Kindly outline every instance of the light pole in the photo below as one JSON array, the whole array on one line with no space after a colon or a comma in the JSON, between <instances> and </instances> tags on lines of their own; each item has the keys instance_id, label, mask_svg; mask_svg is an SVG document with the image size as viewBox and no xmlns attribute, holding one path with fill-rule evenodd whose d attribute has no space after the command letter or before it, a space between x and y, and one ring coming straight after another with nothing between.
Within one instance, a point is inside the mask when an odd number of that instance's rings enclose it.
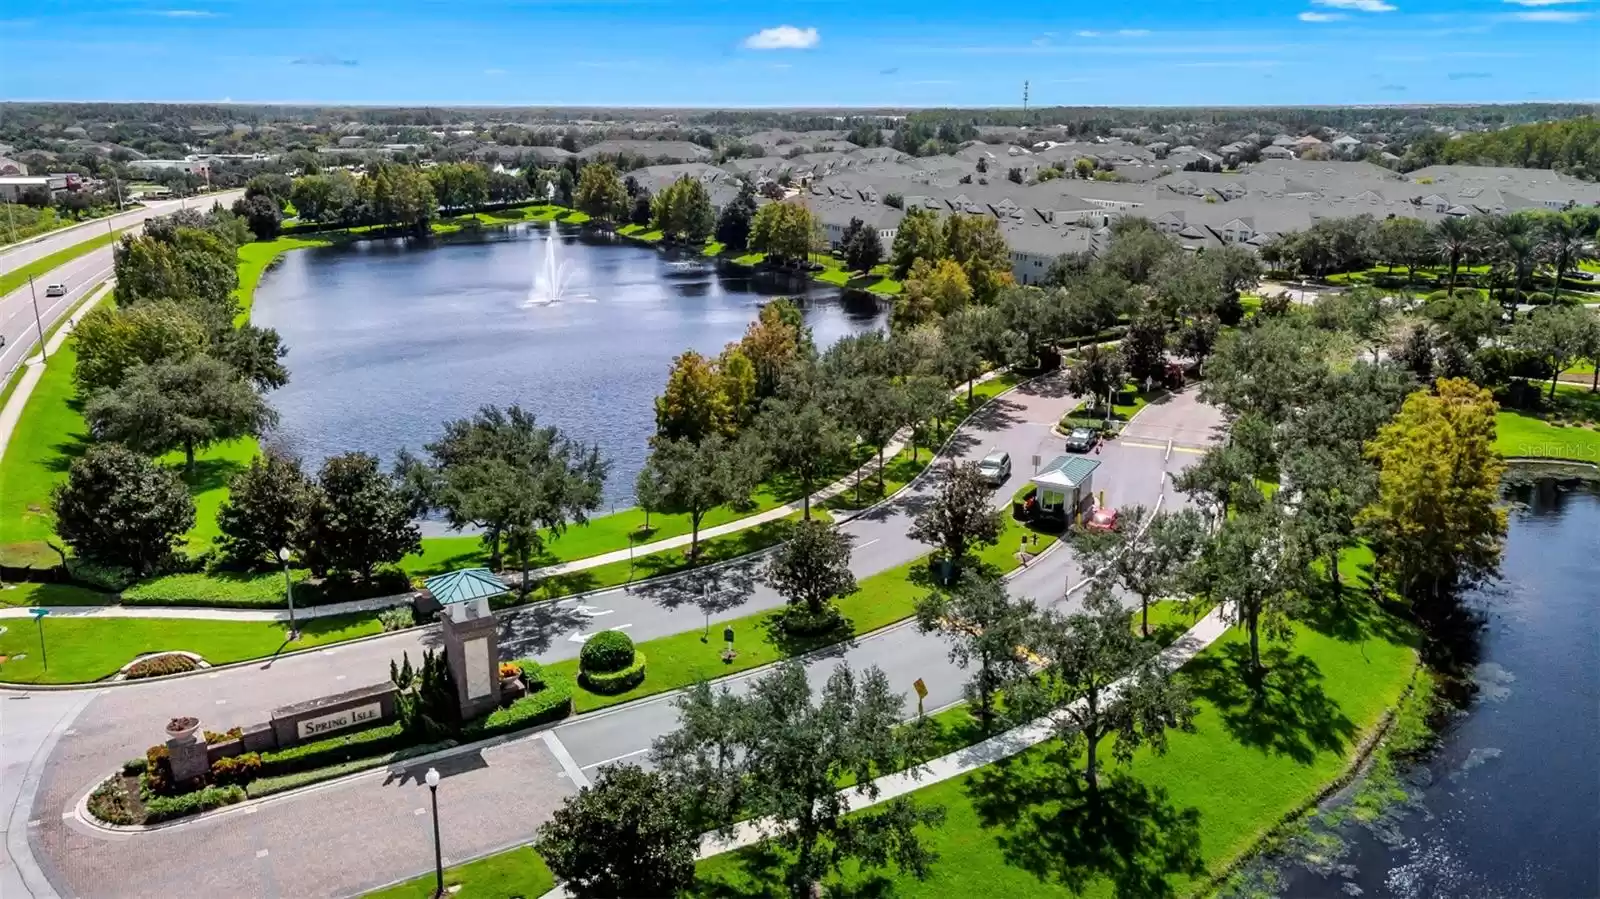
<instances>
[{"instance_id":1,"label":"light pole","mask_svg":"<svg viewBox=\"0 0 1600 899\"><path fill-rule=\"evenodd\" d=\"M431 793L432 814L436 862L436 888L435 897L443 897L444 891L442 860L442 850L440 836L437 797L437 791L441 778L437 769L430 767L423 778Z\"/></svg>"},{"instance_id":2,"label":"light pole","mask_svg":"<svg viewBox=\"0 0 1600 899\"><path fill-rule=\"evenodd\" d=\"M36 290L33 277L29 276L30 295L41 345L40 348L42 361L48 362L48 350L46 344L46 337L37 305Z\"/></svg>"},{"instance_id":3,"label":"light pole","mask_svg":"<svg viewBox=\"0 0 1600 899\"><path fill-rule=\"evenodd\" d=\"M290 629L289 640L294 641L298 636L296 619L292 593L292 583L289 566L290 550L285 546L277 551L277 557L283 565L284 572L286 597L289 614Z\"/></svg>"}]
</instances>

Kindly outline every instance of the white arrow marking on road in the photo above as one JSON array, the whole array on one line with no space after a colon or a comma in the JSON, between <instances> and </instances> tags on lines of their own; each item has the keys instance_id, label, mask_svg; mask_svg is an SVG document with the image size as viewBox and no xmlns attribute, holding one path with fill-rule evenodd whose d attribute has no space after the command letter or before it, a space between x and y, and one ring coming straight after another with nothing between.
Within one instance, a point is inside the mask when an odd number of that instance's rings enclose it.
<instances>
[{"instance_id":1,"label":"white arrow marking on road","mask_svg":"<svg viewBox=\"0 0 1600 899\"><path fill-rule=\"evenodd\" d=\"M604 629L593 634L586 635L576 631L568 638L570 642L579 643L585 643L586 641L604 630L615 630L620 631L631 627L630 623Z\"/></svg>"},{"instance_id":2,"label":"white arrow marking on road","mask_svg":"<svg viewBox=\"0 0 1600 899\"><path fill-rule=\"evenodd\" d=\"M578 605L574 611L578 614L588 618L592 618L605 615L613 614L616 610L612 609L600 610L588 605Z\"/></svg>"}]
</instances>

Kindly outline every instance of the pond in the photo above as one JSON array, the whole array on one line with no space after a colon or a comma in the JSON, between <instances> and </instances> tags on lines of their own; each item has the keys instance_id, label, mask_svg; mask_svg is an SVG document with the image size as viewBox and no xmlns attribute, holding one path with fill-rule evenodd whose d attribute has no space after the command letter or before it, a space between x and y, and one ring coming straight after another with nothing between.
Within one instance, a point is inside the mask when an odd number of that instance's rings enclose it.
<instances>
[{"instance_id":1,"label":"pond","mask_svg":"<svg viewBox=\"0 0 1600 899\"><path fill-rule=\"evenodd\" d=\"M1474 688L1458 700L1428 758L1404 773L1411 799L1373 827L1347 826L1337 831L1345 851L1336 863L1312 869L1297 865L1282 871L1276 893L1296 897L1391 896L1418 899L1458 897L1590 897L1600 891L1600 657L1600 494L1578 483L1541 479L1528 486L1509 488L1508 497L1520 505L1512 513L1500 583L1468 595L1466 603L1482 622L1456 650L1474 663Z\"/></svg>"},{"instance_id":2,"label":"pond","mask_svg":"<svg viewBox=\"0 0 1600 899\"><path fill-rule=\"evenodd\" d=\"M768 284L730 266L678 260L651 247L550 225L526 225L425 242L374 241L291 252L264 279L256 294L252 321L278 330L287 346L290 383L270 397L282 421L267 443L295 452L313 469L328 455L362 449L389 461L402 446L417 450L439 434L443 420L469 416L482 405L521 405L576 439L596 443L613 463L604 494L607 507L627 507L654 428L654 399L663 388L672 358L690 347L712 356L743 334L763 303L780 294L799 297L816 342L823 349L844 335L882 327L885 313L876 300L813 284Z\"/></svg>"}]
</instances>

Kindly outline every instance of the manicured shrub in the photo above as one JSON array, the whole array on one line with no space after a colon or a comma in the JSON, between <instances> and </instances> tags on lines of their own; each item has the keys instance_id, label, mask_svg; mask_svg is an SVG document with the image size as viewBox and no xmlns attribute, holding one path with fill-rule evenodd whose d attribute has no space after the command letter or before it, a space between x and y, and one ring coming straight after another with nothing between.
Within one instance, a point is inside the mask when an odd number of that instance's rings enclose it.
<instances>
[{"instance_id":1,"label":"manicured shrub","mask_svg":"<svg viewBox=\"0 0 1600 899\"><path fill-rule=\"evenodd\" d=\"M634 663L635 649L633 641L623 631L607 630L593 636L584 645L580 654L580 670L587 673L602 674L624 670Z\"/></svg>"},{"instance_id":2,"label":"manicured shrub","mask_svg":"<svg viewBox=\"0 0 1600 899\"><path fill-rule=\"evenodd\" d=\"M470 723L463 729L463 740L472 741L529 728L564 718L571 713L573 688L569 680L561 677L542 675L549 678L543 687L484 717Z\"/></svg>"},{"instance_id":3,"label":"manicured shrub","mask_svg":"<svg viewBox=\"0 0 1600 899\"><path fill-rule=\"evenodd\" d=\"M122 591L122 604L146 606L188 606L230 608L286 608L283 574L280 569L257 572L222 570L173 574L147 579ZM300 608L411 592L410 585L404 574L396 570L377 571L369 582L336 577L309 582L305 571L292 571L294 602Z\"/></svg>"},{"instance_id":4,"label":"manicured shrub","mask_svg":"<svg viewBox=\"0 0 1600 899\"><path fill-rule=\"evenodd\" d=\"M243 734L243 728L236 726L225 732L215 732L207 730L203 732L205 740L208 744L214 744L228 741L229 740L242 738Z\"/></svg>"},{"instance_id":5,"label":"manicured shrub","mask_svg":"<svg viewBox=\"0 0 1600 899\"><path fill-rule=\"evenodd\" d=\"M242 785L256 778L261 768L261 756L257 753L246 753L236 756L220 758L211 765L211 774L214 782L219 785Z\"/></svg>"},{"instance_id":6,"label":"manicured shrub","mask_svg":"<svg viewBox=\"0 0 1600 899\"><path fill-rule=\"evenodd\" d=\"M122 766L122 771L124 775L131 776L137 776L145 773L148 765L148 760L143 757L126 760Z\"/></svg>"},{"instance_id":7,"label":"manicured shrub","mask_svg":"<svg viewBox=\"0 0 1600 899\"><path fill-rule=\"evenodd\" d=\"M243 801L247 795L241 786L214 786L174 796L157 796L146 801L146 823L155 823L202 812Z\"/></svg>"},{"instance_id":8,"label":"manicured shrub","mask_svg":"<svg viewBox=\"0 0 1600 899\"><path fill-rule=\"evenodd\" d=\"M378 613L378 619L383 631L388 632L403 630L415 626L415 615L411 606L407 605L386 609Z\"/></svg>"},{"instance_id":9,"label":"manicured shrub","mask_svg":"<svg viewBox=\"0 0 1600 899\"><path fill-rule=\"evenodd\" d=\"M198 662L188 656L175 653L170 653L139 660L132 664L124 674L125 679L131 680L169 675L196 670L200 667Z\"/></svg>"},{"instance_id":10,"label":"manicured shrub","mask_svg":"<svg viewBox=\"0 0 1600 899\"><path fill-rule=\"evenodd\" d=\"M141 789L155 796L172 792L172 783L168 749L163 743L148 748L146 756L146 767L141 779Z\"/></svg>"},{"instance_id":11,"label":"manicured shrub","mask_svg":"<svg viewBox=\"0 0 1600 899\"><path fill-rule=\"evenodd\" d=\"M424 744L380 755L295 773L256 779L245 786L249 798L257 798L333 779L361 771L379 767L410 758L458 746L456 740L447 740L436 743Z\"/></svg>"},{"instance_id":12,"label":"manicured shrub","mask_svg":"<svg viewBox=\"0 0 1600 899\"><path fill-rule=\"evenodd\" d=\"M622 670L609 672L600 672L580 671L579 680L583 687L593 693L608 695L616 695L632 689L640 684L645 678L645 654L636 653L632 664Z\"/></svg>"},{"instance_id":13,"label":"manicured shrub","mask_svg":"<svg viewBox=\"0 0 1600 899\"><path fill-rule=\"evenodd\" d=\"M539 690L546 682L546 676L541 664L531 659L519 659L513 663L518 667L530 692Z\"/></svg>"},{"instance_id":14,"label":"manicured shrub","mask_svg":"<svg viewBox=\"0 0 1600 899\"><path fill-rule=\"evenodd\" d=\"M399 723L391 723L340 736L262 753L259 774L262 778L328 766L364 756L376 755L401 749L414 741Z\"/></svg>"}]
</instances>

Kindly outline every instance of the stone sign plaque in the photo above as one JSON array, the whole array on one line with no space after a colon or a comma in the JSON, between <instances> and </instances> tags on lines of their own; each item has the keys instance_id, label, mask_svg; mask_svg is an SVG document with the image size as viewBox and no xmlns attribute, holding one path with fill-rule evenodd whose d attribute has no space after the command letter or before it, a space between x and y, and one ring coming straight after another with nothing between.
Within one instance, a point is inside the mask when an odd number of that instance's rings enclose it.
<instances>
[{"instance_id":1,"label":"stone sign plaque","mask_svg":"<svg viewBox=\"0 0 1600 899\"><path fill-rule=\"evenodd\" d=\"M304 740L380 719L383 715L380 703L374 702L325 715L303 719L296 723L299 738Z\"/></svg>"},{"instance_id":2,"label":"stone sign plaque","mask_svg":"<svg viewBox=\"0 0 1600 899\"><path fill-rule=\"evenodd\" d=\"M467 698L476 699L490 695L492 691L488 641L482 637L466 641L463 645L465 666L467 675Z\"/></svg>"}]
</instances>

